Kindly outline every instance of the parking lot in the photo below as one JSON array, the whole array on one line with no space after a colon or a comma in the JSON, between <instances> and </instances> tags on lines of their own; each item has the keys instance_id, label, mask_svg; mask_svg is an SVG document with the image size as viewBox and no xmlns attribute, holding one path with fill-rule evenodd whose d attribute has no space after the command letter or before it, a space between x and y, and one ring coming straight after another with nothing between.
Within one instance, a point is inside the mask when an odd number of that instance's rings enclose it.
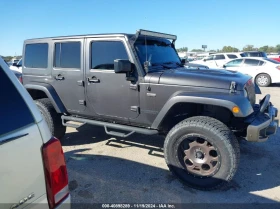
<instances>
[{"instance_id":1,"label":"parking lot","mask_svg":"<svg viewBox=\"0 0 280 209\"><path fill-rule=\"evenodd\" d=\"M195 190L185 186L174 177L170 173L165 163L162 149L164 138L157 136L133 135L127 138L116 138L106 135L103 128L87 125L85 125L77 129L68 128L67 133L62 140L62 143L66 158L69 176L69 183L72 199L72 203L245 203L275 203L280 202L280 163L279 159L280 133L278 129L278 134L270 138L266 143L250 143L243 141L240 143L241 151L241 158L238 171L233 180L227 187L221 190L206 192ZM273 104L280 110L280 85L274 85L267 88L262 88L262 97L266 94L271 94Z\"/></svg>"}]
</instances>

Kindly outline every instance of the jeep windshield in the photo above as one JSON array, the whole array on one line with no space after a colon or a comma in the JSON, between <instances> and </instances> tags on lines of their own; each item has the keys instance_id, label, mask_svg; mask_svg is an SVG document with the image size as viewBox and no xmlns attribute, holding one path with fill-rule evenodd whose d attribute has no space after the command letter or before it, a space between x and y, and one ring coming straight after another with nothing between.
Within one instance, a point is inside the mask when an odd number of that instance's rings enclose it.
<instances>
[{"instance_id":1,"label":"jeep windshield","mask_svg":"<svg viewBox=\"0 0 280 209\"><path fill-rule=\"evenodd\" d=\"M177 54L175 50L171 45L171 42L165 39L155 39L147 38L145 41L145 38L139 38L135 43L134 47L135 47L138 56L143 67L144 69L144 64L147 60L149 63L148 65L149 71L160 69L158 70L182 67L180 59Z\"/></svg>"}]
</instances>

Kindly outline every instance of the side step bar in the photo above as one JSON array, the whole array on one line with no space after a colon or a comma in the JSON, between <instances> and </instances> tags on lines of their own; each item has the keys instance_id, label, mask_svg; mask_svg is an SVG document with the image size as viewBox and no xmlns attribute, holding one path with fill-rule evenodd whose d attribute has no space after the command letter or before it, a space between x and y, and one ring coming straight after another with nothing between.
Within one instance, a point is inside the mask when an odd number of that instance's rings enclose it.
<instances>
[{"instance_id":1,"label":"side step bar","mask_svg":"<svg viewBox=\"0 0 280 209\"><path fill-rule=\"evenodd\" d=\"M81 126L85 124L89 124L99 126L103 126L107 134L119 137L127 137L133 134L134 133L138 133L148 135L153 135L158 134L158 131L157 130L135 127L124 125L117 124L100 121L86 119L69 116L62 115L61 117L62 119L62 124L65 126L76 128L78 128ZM124 133L113 131L108 131L108 128L110 128L125 131L130 132L128 133ZM78 125L65 122L66 121L70 121L82 123L83 124Z\"/></svg>"}]
</instances>

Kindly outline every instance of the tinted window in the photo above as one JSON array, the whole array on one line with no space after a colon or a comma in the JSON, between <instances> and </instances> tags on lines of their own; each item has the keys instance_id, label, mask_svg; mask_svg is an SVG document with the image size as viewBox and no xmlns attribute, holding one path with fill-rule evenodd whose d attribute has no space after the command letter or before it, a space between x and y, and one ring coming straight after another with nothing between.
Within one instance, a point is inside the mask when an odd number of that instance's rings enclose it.
<instances>
[{"instance_id":1,"label":"tinted window","mask_svg":"<svg viewBox=\"0 0 280 209\"><path fill-rule=\"evenodd\" d=\"M160 66L160 64L165 63L180 63L180 61L175 49L173 48L171 43L169 40L161 39L145 39L141 37L136 41L135 46L134 44L138 56L143 67L145 61L149 61L151 66L151 67L156 66Z\"/></svg>"},{"instance_id":2,"label":"tinted window","mask_svg":"<svg viewBox=\"0 0 280 209\"><path fill-rule=\"evenodd\" d=\"M228 58L233 59L238 58L236 55L232 54L228 54L228 56L227 54Z\"/></svg>"},{"instance_id":3,"label":"tinted window","mask_svg":"<svg viewBox=\"0 0 280 209\"><path fill-rule=\"evenodd\" d=\"M259 64L259 60L249 59L245 59L244 64L246 66L258 66Z\"/></svg>"},{"instance_id":4,"label":"tinted window","mask_svg":"<svg viewBox=\"0 0 280 209\"><path fill-rule=\"evenodd\" d=\"M215 55L214 60L218 60L225 59L225 56L223 55Z\"/></svg>"},{"instance_id":5,"label":"tinted window","mask_svg":"<svg viewBox=\"0 0 280 209\"><path fill-rule=\"evenodd\" d=\"M0 136L21 128L32 123L34 123L34 118L25 102L22 97L13 84L9 78L0 66L0 89L2 89L2 91L0 91L0 97L2 102L0 102L0 118L2 122L1 121L0 132ZM3 89L7 89L4 92Z\"/></svg>"},{"instance_id":6,"label":"tinted window","mask_svg":"<svg viewBox=\"0 0 280 209\"><path fill-rule=\"evenodd\" d=\"M213 60L214 56L212 55L207 57L204 59L208 61L209 60Z\"/></svg>"},{"instance_id":7,"label":"tinted window","mask_svg":"<svg viewBox=\"0 0 280 209\"><path fill-rule=\"evenodd\" d=\"M261 66L265 64L265 62L261 61L259 62L259 66Z\"/></svg>"},{"instance_id":8,"label":"tinted window","mask_svg":"<svg viewBox=\"0 0 280 209\"><path fill-rule=\"evenodd\" d=\"M237 60L233 60L227 63L226 66L227 67L239 67L243 60L241 59L235 59Z\"/></svg>"},{"instance_id":9,"label":"tinted window","mask_svg":"<svg viewBox=\"0 0 280 209\"><path fill-rule=\"evenodd\" d=\"M22 66L22 60L20 60L17 64L18 66Z\"/></svg>"},{"instance_id":10,"label":"tinted window","mask_svg":"<svg viewBox=\"0 0 280 209\"><path fill-rule=\"evenodd\" d=\"M128 56L124 46L122 42L118 41L98 41L96 42L92 42L91 45L91 69L100 69L113 70L114 68L114 60L117 59L124 59L128 60Z\"/></svg>"},{"instance_id":11,"label":"tinted window","mask_svg":"<svg viewBox=\"0 0 280 209\"><path fill-rule=\"evenodd\" d=\"M25 49L25 67L34 68L47 68L48 60L48 44L46 43L39 43L37 44L26 44Z\"/></svg>"},{"instance_id":12,"label":"tinted window","mask_svg":"<svg viewBox=\"0 0 280 209\"><path fill-rule=\"evenodd\" d=\"M55 46L55 50L54 67L63 68L77 68L79 69L81 65L81 43L79 42L68 42L66 43L56 43Z\"/></svg>"}]
</instances>

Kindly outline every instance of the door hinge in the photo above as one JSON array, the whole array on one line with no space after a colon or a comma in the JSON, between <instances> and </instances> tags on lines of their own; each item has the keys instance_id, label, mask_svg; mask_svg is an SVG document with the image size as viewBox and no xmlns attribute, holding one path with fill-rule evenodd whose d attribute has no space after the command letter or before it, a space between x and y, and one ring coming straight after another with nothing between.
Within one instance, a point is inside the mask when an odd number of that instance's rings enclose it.
<instances>
[{"instance_id":1,"label":"door hinge","mask_svg":"<svg viewBox=\"0 0 280 209\"><path fill-rule=\"evenodd\" d=\"M136 112L139 114L140 112L140 107L138 106L131 106L131 111Z\"/></svg>"},{"instance_id":2,"label":"door hinge","mask_svg":"<svg viewBox=\"0 0 280 209\"><path fill-rule=\"evenodd\" d=\"M79 100L79 104L82 105L86 105L86 101L84 100Z\"/></svg>"},{"instance_id":3,"label":"door hinge","mask_svg":"<svg viewBox=\"0 0 280 209\"><path fill-rule=\"evenodd\" d=\"M82 80L78 80L77 82L79 86L84 86L84 81Z\"/></svg>"},{"instance_id":4,"label":"door hinge","mask_svg":"<svg viewBox=\"0 0 280 209\"><path fill-rule=\"evenodd\" d=\"M139 90L139 85L137 84L130 84L130 89L135 90L139 91L137 90Z\"/></svg>"}]
</instances>

